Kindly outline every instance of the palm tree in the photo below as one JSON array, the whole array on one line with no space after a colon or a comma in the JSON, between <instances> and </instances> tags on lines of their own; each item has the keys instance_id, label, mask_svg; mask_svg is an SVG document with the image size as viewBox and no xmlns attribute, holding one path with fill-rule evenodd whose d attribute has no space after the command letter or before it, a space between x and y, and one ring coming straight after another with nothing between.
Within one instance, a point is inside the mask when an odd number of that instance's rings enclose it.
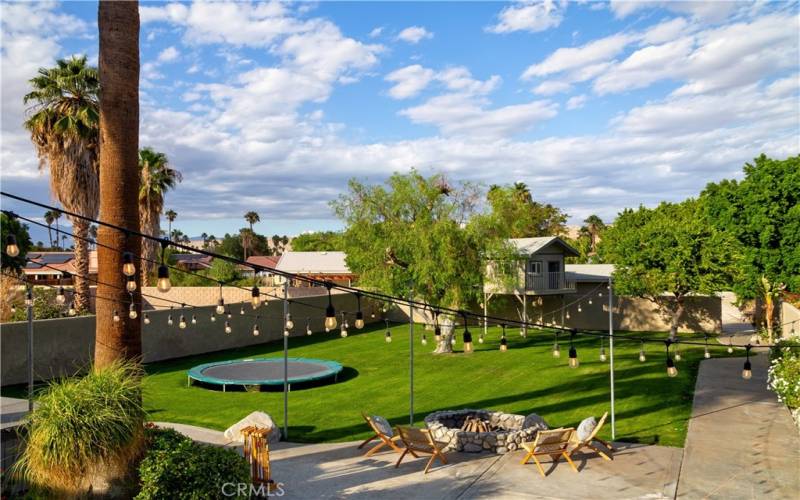
<instances>
[{"instance_id":1,"label":"palm tree","mask_svg":"<svg viewBox=\"0 0 800 500\"><path fill-rule=\"evenodd\" d=\"M599 234L605 229L606 225L599 216L592 214L584 220L585 226L581 229L590 237L591 247L591 251L588 255L593 256L597 255L597 243Z\"/></svg>"},{"instance_id":2,"label":"palm tree","mask_svg":"<svg viewBox=\"0 0 800 500\"><path fill-rule=\"evenodd\" d=\"M96 243L98 235L98 226L95 224L91 224L89 230L89 237L90 237L92 241L91 246L92 248L96 248Z\"/></svg>"},{"instance_id":3,"label":"palm tree","mask_svg":"<svg viewBox=\"0 0 800 500\"><path fill-rule=\"evenodd\" d=\"M137 315L141 315L140 287L130 294L126 291L126 276L122 273L123 255L118 249L134 253L134 265L140 266L141 240L136 233L139 229L138 188L141 184L138 157L139 117L139 21L138 2L100 2L98 10L100 80L102 84L102 99L100 103L100 135L103 139L99 154L100 196L100 219L132 232L124 232L104 227L99 229L98 282L98 295L112 299L97 302L94 366L101 370L123 359L139 360L141 354L141 324L138 318L129 318L127 312L130 300ZM112 321L114 310L120 313L121 321Z\"/></svg>"},{"instance_id":4,"label":"palm tree","mask_svg":"<svg viewBox=\"0 0 800 500\"><path fill-rule=\"evenodd\" d=\"M40 170L49 169L51 192L67 210L92 219L98 215L99 188L98 149L99 105L98 101L99 79L97 70L87 64L86 56L58 60L54 68L40 68L37 76L29 81L32 89L23 99L25 104L31 104L24 126L29 131L39 159ZM89 270L88 241L89 221L76 217L71 217L73 235L75 239L75 258L76 274L74 278L76 294L74 305L77 310L86 310L89 306L89 283L86 278Z\"/></svg>"},{"instance_id":5,"label":"palm tree","mask_svg":"<svg viewBox=\"0 0 800 500\"><path fill-rule=\"evenodd\" d=\"M244 214L244 218L249 224L250 233L254 235L253 228L253 224L254 224L260 221L260 217L258 213L254 211L249 211ZM246 261L248 250L249 242L247 246L244 246L244 241L243 239L244 258ZM248 242L251 241L251 238L248 238Z\"/></svg>"},{"instance_id":6,"label":"palm tree","mask_svg":"<svg viewBox=\"0 0 800 500\"><path fill-rule=\"evenodd\" d=\"M526 184L522 182L515 182L513 187L514 189L514 195L516 199L520 202L525 203L532 203L533 199L530 190Z\"/></svg>"},{"instance_id":7,"label":"palm tree","mask_svg":"<svg viewBox=\"0 0 800 500\"><path fill-rule=\"evenodd\" d=\"M160 233L160 219L164 203L164 196L167 191L174 188L177 183L182 181L182 176L180 172L170 167L166 155L147 147L139 150L139 167L141 171L141 182L138 196L140 225L140 232L157 237ZM142 240L142 258L141 273L142 283L146 284L158 252L158 242L151 240ZM170 224L178 214L171 210L172 217Z\"/></svg>"},{"instance_id":8,"label":"palm tree","mask_svg":"<svg viewBox=\"0 0 800 500\"><path fill-rule=\"evenodd\" d=\"M171 237L172 231L172 223L176 219L178 214L174 210L170 209L165 212L165 215L168 221L168 228L167 233L168 237Z\"/></svg>"},{"instance_id":9,"label":"palm tree","mask_svg":"<svg viewBox=\"0 0 800 500\"><path fill-rule=\"evenodd\" d=\"M55 212L52 210L47 210L44 215L44 220L48 227L48 232L49 244L52 249L53 246L52 225L55 221ZM58 238L58 232L57 235Z\"/></svg>"}]
</instances>

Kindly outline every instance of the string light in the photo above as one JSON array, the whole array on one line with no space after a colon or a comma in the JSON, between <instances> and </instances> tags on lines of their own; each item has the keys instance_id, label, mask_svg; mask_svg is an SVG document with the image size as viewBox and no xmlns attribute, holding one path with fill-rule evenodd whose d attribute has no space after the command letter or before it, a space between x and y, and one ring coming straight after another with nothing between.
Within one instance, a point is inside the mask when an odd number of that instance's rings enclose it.
<instances>
[{"instance_id":1,"label":"string light","mask_svg":"<svg viewBox=\"0 0 800 500\"><path fill-rule=\"evenodd\" d=\"M421 339L421 343L424 347L425 346L428 344L428 341L425 333L423 332Z\"/></svg>"},{"instance_id":2,"label":"string light","mask_svg":"<svg viewBox=\"0 0 800 500\"><path fill-rule=\"evenodd\" d=\"M294 326L294 323L290 312L287 312L285 322L285 328L288 330L292 330Z\"/></svg>"},{"instance_id":3,"label":"string light","mask_svg":"<svg viewBox=\"0 0 800 500\"><path fill-rule=\"evenodd\" d=\"M464 330L462 339L463 341L463 349L464 353L472 353L473 351L472 336L468 329L468 323L466 314L463 315L464 325Z\"/></svg>"},{"instance_id":4,"label":"string light","mask_svg":"<svg viewBox=\"0 0 800 500\"><path fill-rule=\"evenodd\" d=\"M197 324L197 320L196 315L193 314L191 317L191 323L192 325L196 325Z\"/></svg>"},{"instance_id":5,"label":"string light","mask_svg":"<svg viewBox=\"0 0 800 500\"><path fill-rule=\"evenodd\" d=\"M216 322L216 317L213 312L210 316L210 322Z\"/></svg>"},{"instance_id":6,"label":"string light","mask_svg":"<svg viewBox=\"0 0 800 500\"><path fill-rule=\"evenodd\" d=\"M59 304L64 304L66 300L64 289L62 286L59 286L56 297L56 302Z\"/></svg>"},{"instance_id":7,"label":"string light","mask_svg":"<svg viewBox=\"0 0 800 500\"><path fill-rule=\"evenodd\" d=\"M224 330L226 334L230 334L232 333L232 329L230 323L227 321L225 321L224 328Z\"/></svg>"},{"instance_id":8,"label":"string light","mask_svg":"<svg viewBox=\"0 0 800 500\"><path fill-rule=\"evenodd\" d=\"M136 269L134 263L134 259L133 254L129 251L125 251L122 255L122 259L123 263L122 268L122 273L126 276L131 277L136 274Z\"/></svg>"},{"instance_id":9,"label":"string light","mask_svg":"<svg viewBox=\"0 0 800 500\"><path fill-rule=\"evenodd\" d=\"M434 339L437 345L438 346L441 342L441 328L438 321L439 315L439 311L435 309L434 314Z\"/></svg>"},{"instance_id":10,"label":"string light","mask_svg":"<svg viewBox=\"0 0 800 500\"><path fill-rule=\"evenodd\" d=\"M641 362L645 362L646 360L645 348L645 344L643 340L642 339L639 355L639 361Z\"/></svg>"},{"instance_id":11,"label":"string light","mask_svg":"<svg viewBox=\"0 0 800 500\"><path fill-rule=\"evenodd\" d=\"M577 368L579 365L579 361L577 356L577 352L574 346L573 342L575 330L570 331L570 338L569 361L569 368Z\"/></svg>"},{"instance_id":12,"label":"string light","mask_svg":"<svg viewBox=\"0 0 800 500\"><path fill-rule=\"evenodd\" d=\"M12 233L8 233L5 238L6 242L5 253L9 256L13 258L18 256L20 251L19 247L17 243L16 236Z\"/></svg>"},{"instance_id":13,"label":"string light","mask_svg":"<svg viewBox=\"0 0 800 500\"><path fill-rule=\"evenodd\" d=\"M260 291L258 287L254 285L251 291L251 301L253 309L257 309L261 304L261 298ZM253 273L256 273L255 269Z\"/></svg>"},{"instance_id":14,"label":"string light","mask_svg":"<svg viewBox=\"0 0 800 500\"><path fill-rule=\"evenodd\" d=\"M682 356L678 346L678 341L676 340L672 342L676 345L675 349L675 353L674 357L675 361L680 361L682 360Z\"/></svg>"},{"instance_id":15,"label":"string light","mask_svg":"<svg viewBox=\"0 0 800 500\"><path fill-rule=\"evenodd\" d=\"M582 309L580 303L577 308L577 312L580 313L582 312Z\"/></svg>"},{"instance_id":16,"label":"string light","mask_svg":"<svg viewBox=\"0 0 800 500\"><path fill-rule=\"evenodd\" d=\"M232 318L232 314L230 310L230 309L229 305L225 310L225 314L227 319L231 319Z\"/></svg>"},{"instance_id":17,"label":"string light","mask_svg":"<svg viewBox=\"0 0 800 500\"><path fill-rule=\"evenodd\" d=\"M347 322L345 318L345 313L342 313L342 320L340 332L340 336L343 338L346 338L348 334L347 330L348 326Z\"/></svg>"},{"instance_id":18,"label":"string light","mask_svg":"<svg viewBox=\"0 0 800 500\"><path fill-rule=\"evenodd\" d=\"M481 344L483 344L485 339L484 338L484 333L482 332L480 332L478 342Z\"/></svg>"},{"instance_id":19,"label":"string light","mask_svg":"<svg viewBox=\"0 0 800 500\"><path fill-rule=\"evenodd\" d=\"M727 352L731 355L734 351L732 343L732 336L733 335L729 336L729 344L727 348Z\"/></svg>"},{"instance_id":20,"label":"string light","mask_svg":"<svg viewBox=\"0 0 800 500\"><path fill-rule=\"evenodd\" d=\"M75 316L77 313L77 311L74 306L74 300L75 299L71 300L67 312L69 316Z\"/></svg>"},{"instance_id":21,"label":"string light","mask_svg":"<svg viewBox=\"0 0 800 500\"><path fill-rule=\"evenodd\" d=\"M252 334L254 336L259 336L260 334L259 326L256 322L253 327ZM257 317L257 321L259 318L260 317Z\"/></svg>"},{"instance_id":22,"label":"string light","mask_svg":"<svg viewBox=\"0 0 800 500\"><path fill-rule=\"evenodd\" d=\"M311 336L313 334L312 330L310 326L310 318L307 318L306 330L306 334L307 336Z\"/></svg>"},{"instance_id":23,"label":"string light","mask_svg":"<svg viewBox=\"0 0 800 500\"><path fill-rule=\"evenodd\" d=\"M27 307L29 307L33 305L33 296L31 287L28 287L26 293L25 302L24 302Z\"/></svg>"},{"instance_id":24,"label":"string light","mask_svg":"<svg viewBox=\"0 0 800 500\"><path fill-rule=\"evenodd\" d=\"M169 244L169 240L161 240L162 251L161 254L161 263L158 268L157 275L158 278L157 283L157 288L160 292L165 293L171 289L171 284L169 276L169 270L165 262L165 258L166 250Z\"/></svg>"},{"instance_id":25,"label":"string light","mask_svg":"<svg viewBox=\"0 0 800 500\"><path fill-rule=\"evenodd\" d=\"M216 314L220 315L224 314L225 310L225 303L223 297L222 283L220 281L219 288L219 296L215 310Z\"/></svg>"},{"instance_id":26,"label":"string light","mask_svg":"<svg viewBox=\"0 0 800 500\"><path fill-rule=\"evenodd\" d=\"M363 329L364 325L363 313L361 307L361 299L362 293L356 293L358 308L354 325L356 329Z\"/></svg>"},{"instance_id":27,"label":"string light","mask_svg":"<svg viewBox=\"0 0 800 500\"><path fill-rule=\"evenodd\" d=\"M554 335L554 341L552 353L553 357L557 357L556 358L560 357L560 349L558 341L558 336L559 332L555 330Z\"/></svg>"},{"instance_id":28,"label":"string light","mask_svg":"<svg viewBox=\"0 0 800 500\"><path fill-rule=\"evenodd\" d=\"M148 314L146 312L144 315L143 321L145 325L149 325L150 323L150 319Z\"/></svg>"},{"instance_id":29,"label":"string light","mask_svg":"<svg viewBox=\"0 0 800 500\"><path fill-rule=\"evenodd\" d=\"M336 328L337 324L335 309L332 303L331 290L332 286L330 282L326 282L325 286L327 290L328 298L328 305L326 308L326 315L324 324L327 332Z\"/></svg>"},{"instance_id":30,"label":"string light","mask_svg":"<svg viewBox=\"0 0 800 500\"><path fill-rule=\"evenodd\" d=\"M569 311L567 311L565 316L568 321L570 319L570 315Z\"/></svg>"},{"instance_id":31,"label":"string light","mask_svg":"<svg viewBox=\"0 0 800 500\"><path fill-rule=\"evenodd\" d=\"M708 341L708 335L705 335L704 357L706 359L712 358L709 350Z\"/></svg>"},{"instance_id":32,"label":"string light","mask_svg":"<svg viewBox=\"0 0 800 500\"><path fill-rule=\"evenodd\" d=\"M677 376L678 372L671 357L669 352L670 346L673 342L669 339L665 341L666 351L666 361L667 373L669 377L673 378Z\"/></svg>"},{"instance_id":33,"label":"string light","mask_svg":"<svg viewBox=\"0 0 800 500\"><path fill-rule=\"evenodd\" d=\"M588 305L592 305L593 303L591 298L589 298L588 301Z\"/></svg>"},{"instance_id":34,"label":"string light","mask_svg":"<svg viewBox=\"0 0 800 500\"><path fill-rule=\"evenodd\" d=\"M183 314L182 313L179 317L179 324L178 322L179 329L186 329L187 325L185 318Z\"/></svg>"},{"instance_id":35,"label":"string light","mask_svg":"<svg viewBox=\"0 0 800 500\"><path fill-rule=\"evenodd\" d=\"M502 352L506 352L508 348L508 343L506 337L506 326L505 324L501 324L502 331L499 350Z\"/></svg>"},{"instance_id":36,"label":"string light","mask_svg":"<svg viewBox=\"0 0 800 500\"><path fill-rule=\"evenodd\" d=\"M115 308L113 311L113 316L112 318L114 322L118 322L120 321L120 317L117 310Z\"/></svg>"},{"instance_id":37,"label":"string light","mask_svg":"<svg viewBox=\"0 0 800 500\"><path fill-rule=\"evenodd\" d=\"M389 326L389 320L385 319L386 328L385 337L385 342L390 343L392 342L392 338L391 333Z\"/></svg>"},{"instance_id":38,"label":"string light","mask_svg":"<svg viewBox=\"0 0 800 500\"><path fill-rule=\"evenodd\" d=\"M245 311L243 305L241 305L240 308L240 315L245 315Z\"/></svg>"},{"instance_id":39,"label":"string light","mask_svg":"<svg viewBox=\"0 0 800 500\"><path fill-rule=\"evenodd\" d=\"M168 315L167 322L168 326L173 326L174 323L173 318L171 312ZM173 308L173 306L170 306L170 312Z\"/></svg>"},{"instance_id":40,"label":"string light","mask_svg":"<svg viewBox=\"0 0 800 500\"><path fill-rule=\"evenodd\" d=\"M137 288L137 284L135 278L135 276L128 276L126 280L126 290L130 292L134 292Z\"/></svg>"},{"instance_id":41,"label":"string light","mask_svg":"<svg viewBox=\"0 0 800 500\"><path fill-rule=\"evenodd\" d=\"M133 302L133 298L131 295L131 303L129 306L129 318L132 319L136 319L138 316L135 305Z\"/></svg>"},{"instance_id":42,"label":"string light","mask_svg":"<svg viewBox=\"0 0 800 500\"><path fill-rule=\"evenodd\" d=\"M752 369L750 359L750 349L753 347L749 344L745 347L746 351L746 361L745 361L742 373L742 378L746 380L751 379L752 375Z\"/></svg>"},{"instance_id":43,"label":"string light","mask_svg":"<svg viewBox=\"0 0 800 500\"><path fill-rule=\"evenodd\" d=\"M606 351L604 345L604 341L603 337L600 337L600 345L601 343L599 357L601 362L605 362L607 359Z\"/></svg>"}]
</instances>

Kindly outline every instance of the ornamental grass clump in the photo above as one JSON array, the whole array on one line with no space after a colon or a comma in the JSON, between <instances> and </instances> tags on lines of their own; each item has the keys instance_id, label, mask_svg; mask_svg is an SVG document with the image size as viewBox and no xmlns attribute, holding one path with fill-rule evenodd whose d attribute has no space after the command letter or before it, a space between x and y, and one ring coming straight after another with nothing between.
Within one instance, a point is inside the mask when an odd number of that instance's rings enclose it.
<instances>
[{"instance_id":1,"label":"ornamental grass clump","mask_svg":"<svg viewBox=\"0 0 800 500\"><path fill-rule=\"evenodd\" d=\"M61 497L77 496L92 490L97 490L107 486L109 481L126 477L141 454L143 445L143 424L145 416L141 400L141 385L142 369L134 362L124 361L115 363L100 370L93 370L86 376L63 379L53 383L37 397L37 406L26 423L27 437L23 454L17 465L17 471L31 488Z\"/></svg>"},{"instance_id":2,"label":"ornamental grass clump","mask_svg":"<svg viewBox=\"0 0 800 500\"><path fill-rule=\"evenodd\" d=\"M771 352L771 362L768 371L768 387L777 394L778 400L782 402L792 409L800 408L800 351L796 342L782 341L774 346Z\"/></svg>"}]
</instances>

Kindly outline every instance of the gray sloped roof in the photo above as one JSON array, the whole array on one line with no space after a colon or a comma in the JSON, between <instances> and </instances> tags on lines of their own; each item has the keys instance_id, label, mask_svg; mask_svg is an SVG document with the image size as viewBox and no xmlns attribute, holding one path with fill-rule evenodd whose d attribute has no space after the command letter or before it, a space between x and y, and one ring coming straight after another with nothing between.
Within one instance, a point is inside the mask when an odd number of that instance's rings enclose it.
<instances>
[{"instance_id":1,"label":"gray sloped roof","mask_svg":"<svg viewBox=\"0 0 800 500\"><path fill-rule=\"evenodd\" d=\"M579 252L561 239L561 238L554 236L549 237L515 238L509 239L509 242L516 247L517 251L529 255L533 255L554 244L561 246L565 254L571 256L580 256Z\"/></svg>"}]
</instances>

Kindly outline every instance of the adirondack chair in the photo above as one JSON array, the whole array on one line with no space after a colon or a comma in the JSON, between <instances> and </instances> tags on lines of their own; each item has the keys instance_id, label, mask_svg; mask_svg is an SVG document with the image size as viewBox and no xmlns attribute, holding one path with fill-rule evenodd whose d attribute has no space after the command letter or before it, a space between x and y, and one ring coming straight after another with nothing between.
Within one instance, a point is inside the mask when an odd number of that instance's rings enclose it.
<instances>
[{"instance_id":1,"label":"adirondack chair","mask_svg":"<svg viewBox=\"0 0 800 500\"><path fill-rule=\"evenodd\" d=\"M393 434L390 426L381 422L376 422L371 415L362 412L362 416L375 434L360 444L358 447L360 449L372 441L377 439L381 441L375 446L368 450L365 456L371 456L387 446L396 452L402 453L403 449L399 446L400 442L400 437Z\"/></svg>"},{"instance_id":2,"label":"adirondack chair","mask_svg":"<svg viewBox=\"0 0 800 500\"><path fill-rule=\"evenodd\" d=\"M429 455L431 456L424 469L424 473L427 474L434 460L438 458L443 464L448 464L447 460L442 450L448 443L436 441L427 429L421 429L410 427L397 426L399 436L405 447L395 466L397 468L407 453L409 453L416 458L420 458L418 454Z\"/></svg>"},{"instance_id":3,"label":"adirondack chair","mask_svg":"<svg viewBox=\"0 0 800 500\"><path fill-rule=\"evenodd\" d=\"M573 434L572 442L570 443L569 452L570 457L576 452L584 448L589 448L597 453L606 460L613 460L605 452L594 445L594 443L598 443L604 446L609 452L614 450L610 443L596 437L599 431L603 426L608 416L608 412L605 412L590 435L585 440L580 440L577 436L577 432Z\"/></svg>"},{"instance_id":4,"label":"adirondack chair","mask_svg":"<svg viewBox=\"0 0 800 500\"><path fill-rule=\"evenodd\" d=\"M550 455L555 465L559 459L562 455L567 461L576 473L578 470L572 461L567 450L574 433L574 428L561 428L550 430L542 430L537 433L536 439L532 442L526 442L521 445L527 452L521 463L526 465L530 459L533 458L541 475L547 477L538 458L539 456Z\"/></svg>"}]
</instances>

